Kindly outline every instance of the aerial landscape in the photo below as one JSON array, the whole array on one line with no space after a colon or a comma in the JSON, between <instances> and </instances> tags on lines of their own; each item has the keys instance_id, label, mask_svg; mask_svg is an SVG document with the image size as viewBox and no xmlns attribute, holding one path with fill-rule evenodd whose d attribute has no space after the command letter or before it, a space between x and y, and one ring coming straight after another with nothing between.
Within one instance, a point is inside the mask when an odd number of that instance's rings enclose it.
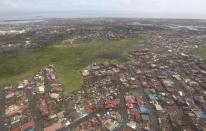
<instances>
[{"instance_id":1,"label":"aerial landscape","mask_svg":"<svg viewBox=\"0 0 206 131\"><path fill-rule=\"evenodd\" d=\"M166 18L162 16L159 18L150 17L143 18L129 17L102 16L85 17L62 17L54 16L46 17L42 16L9 19L0 16L0 131L206 131L206 19L197 18ZM7 8L0 8L0 11L6 12Z\"/></svg>"}]
</instances>

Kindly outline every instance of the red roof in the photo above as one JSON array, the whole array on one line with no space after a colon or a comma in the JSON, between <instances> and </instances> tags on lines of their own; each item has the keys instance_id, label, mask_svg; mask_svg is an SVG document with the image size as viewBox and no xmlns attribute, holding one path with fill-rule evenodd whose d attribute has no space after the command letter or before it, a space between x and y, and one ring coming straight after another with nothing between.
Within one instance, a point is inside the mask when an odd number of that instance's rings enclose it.
<instances>
[{"instance_id":1,"label":"red roof","mask_svg":"<svg viewBox=\"0 0 206 131\"><path fill-rule=\"evenodd\" d=\"M53 124L45 128L44 127L44 131L55 131L60 129L64 127L64 126L61 122L57 122Z\"/></svg>"},{"instance_id":2,"label":"red roof","mask_svg":"<svg viewBox=\"0 0 206 131\"><path fill-rule=\"evenodd\" d=\"M38 105L42 115L44 116L48 114L49 113L48 108L46 104L45 100L41 99L40 101L39 99Z\"/></svg>"},{"instance_id":3,"label":"red roof","mask_svg":"<svg viewBox=\"0 0 206 131\"><path fill-rule=\"evenodd\" d=\"M144 105L144 103L145 103L143 98L141 97L136 97L137 104L140 105Z\"/></svg>"},{"instance_id":4,"label":"red roof","mask_svg":"<svg viewBox=\"0 0 206 131\"><path fill-rule=\"evenodd\" d=\"M125 100L127 101L127 105L128 104L136 103L134 97L132 96L125 96Z\"/></svg>"},{"instance_id":5,"label":"red roof","mask_svg":"<svg viewBox=\"0 0 206 131\"><path fill-rule=\"evenodd\" d=\"M23 107L22 105L22 112L25 113L30 111L30 109L28 105L24 105Z\"/></svg>"},{"instance_id":6,"label":"red roof","mask_svg":"<svg viewBox=\"0 0 206 131\"><path fill-rule=\"evenodd\" d=\"M111 100L108 100L104 102L105 108L110 108L116 106L120 104L120 99L115 99Z\"/></svg>"},{"instance_id":7,"label":"red roof","mask_svg":"<svg viewBox=\"0 0 206 131\"><path fill-rule=\"evenodd\" d=\"M90 113L93 111L92 108L92 106L88 105L84 106L84 108L85 112Z\"/></svg>"},{"instance_id":8,"label":"red roof","mask_svg":"<svg viewBox=\"0 0 206 131\"><path fill-rule=\"evenodd\" d=\"M34 128L34 122L32 120L28 122L23 124L22 126L22 130L25 130L32 127Z\"/></svg>"},{"instance_id":9,"label":"red roof","mask_svg":"<svg viewBox=\"0 0 206 131\"><path fill-rule=\"evenodd\" d=\"M60 87L53 87L51 90L51 92L59 92L63 91L62 87L58 86Z\"/></svg>"},{"instance_id":10,"label":"red roof","mask_svg":"<svg viewBox=\"0 0 206 131\"><path fill-rule=\"evenodd\" d=\"M129 112L132 116L135 121L140 121L140 115L139 111L135 108L131 108L133 109L128 109Z\"/></svg>"},{"instance_id":11,"label":"red roof","mask_svg":"<svg viewBox=\"0 0 206 131\"><path fill-rule=\"evenodd\" d=\"M91 123L85 123L82 125L83 129L88 129L92 127Z\"/></svg>"},{"instance_id":12,"label":"red roof","mask_svg":"<svg viewBox=\"0 0 206 131\"><path fill-rule=\"evenodd\" d=\"M10 131L21 131L21 128L19 127L15 127L17 128L11 128Z\"/></svg>"}]
</instances>

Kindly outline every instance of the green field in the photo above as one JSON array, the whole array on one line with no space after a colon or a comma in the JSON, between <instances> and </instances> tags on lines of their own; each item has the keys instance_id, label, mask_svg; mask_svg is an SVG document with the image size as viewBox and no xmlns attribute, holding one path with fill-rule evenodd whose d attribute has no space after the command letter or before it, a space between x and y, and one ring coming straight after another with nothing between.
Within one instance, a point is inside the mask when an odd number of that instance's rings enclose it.
<instances>
[{"instance_id":1,"label":"green field","mask_svg":"<svg viewBox=\"0 0 206 131\"><path fill-rule=\"evenodd\" d=\"M0 57L1 62L0 63L0 87L2 87L11 84L15 84L24 79L32 79L33 75L45 65L54 64L56 70L58 81L64 85L65 89L65 93L68 94L78 88L80 88L83 82L82 77L80 73L81 70L86 67L90 64L94 62L99 62L105 60L117 61L122 62L126 62L126 56L128 51L132 49L137 48L147 47L149 45L141 44L144 43L137 40L139 39L134 39L130 38L130 39L115 40L105 41L100 41L94 40L92 43L74 45L66 44L57 44L51 47L44 48L22 53L15 55L5 55Z\"/></svg>"},{"instance_id":2,"label":"green field","mask_svg":"<svg viewBox=\"0 0 206 131\"><path fill-rule=\"evenodd\" d=\"M199 48L195 50L194 49L194 53L198 56L199 56L205 60L206 60L206 48Z\"/></svg>"}]
</instances>

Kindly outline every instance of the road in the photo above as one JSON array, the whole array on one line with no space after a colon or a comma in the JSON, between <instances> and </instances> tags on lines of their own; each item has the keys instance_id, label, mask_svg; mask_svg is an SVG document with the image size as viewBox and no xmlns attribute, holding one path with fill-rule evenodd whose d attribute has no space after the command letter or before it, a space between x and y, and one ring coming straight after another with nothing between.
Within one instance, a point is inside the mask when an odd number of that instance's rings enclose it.
<instances>
[{"instance_id":1,"label":"road","mask_svg":"<svg viewBox=\"0 0 206 131\"><path fill-rule=\"evenodd\" d=\"M38 110L36 104L37 106L37 98L36 100L35 96L33 96L31 91L32 90L28 89L27 88L26 93L28 99L29 105L31 109L32 114L35 124L36 131L37 130L41 131L39 130L43 129L43 127L41 123L41 117Z\"/></svg>"},{"instance_id":2,"label":"road","mask_svg":"<svg viewBox=\"0 0 206 131\"><path fill-rule=\"evenodd\" d=\"M52 87L49 85L49 81L47 77L47 73L45 69L43 71L44 81L45 91L48 96L49 94L49 93Z\"/></svg>"},{"instance_id":3,"label":"road","mask_svg":"<svg viewBox=\"0 0 206 131\"><path fill-rule=\"evenodd\" d=\"M148 101L146 103L146 107L149 109L150 113L149 114L151 123L151 127L153 131L158 131L159 129L157 116L155 112L153 107L149 104L149 102L146 97L146 96L142 87L138 88L138 90L142 95L145 101ZM132 67L131 68L130 66L129 71L133 77L135 77L137 83L137 80L139 80L138 76L137 76Z\"/></svg>"},{"instance_id":4,"label":"road","mask_svg":"<svg viewBox=\"0 0 206 131\"><path fill-rule=\"evenodd\" d=\"M35 124L36 130L40 131L43 130L43 124L42 117L39 112L39 109L37 107L37 100L38 102L37 96L36 98L33 94L32 96L32 92L29 88L28 90L27 88L26 93L29 103L31 109ZM44 81L45 90L47 97L49 94L49 92L51 89L50 85L48 84L48 80L46 76L46 72L45 70L43 71Z\"/></svg>"},{"instance_id":5,"label":"road","mask_svg":"<svg viewBox=\"0 0 206 131\"><path fill-rule=\"evenodd\" d=\"M126 126L127 121L128 123L128 116L127 111L125 97L124 99L125 94L125 90L124 90L125 88L122 84L120 80L120 78L118 74L115 74L113 77L115 84L116 88L119 89L119 93L118 96L120 100L119 111L122 117L122 121L120 129L119 127L120 130L125 128Z\"/></svg>"},{"instance_id":6,"label":"road","mask_svg":"<svg viewBox=\"0 0 206 131\"><path fill-rule=\"evenodd\" d=\"M5 103L5 98L2 96L5 96L1 93L3 93L1 90L0 99L0 130L5 131L9 129L6 129L5 125L4 127L4 121L5 119L3 113L4 115L5 109L5 105L4 107Z\"/></svg>"}]
</instances>

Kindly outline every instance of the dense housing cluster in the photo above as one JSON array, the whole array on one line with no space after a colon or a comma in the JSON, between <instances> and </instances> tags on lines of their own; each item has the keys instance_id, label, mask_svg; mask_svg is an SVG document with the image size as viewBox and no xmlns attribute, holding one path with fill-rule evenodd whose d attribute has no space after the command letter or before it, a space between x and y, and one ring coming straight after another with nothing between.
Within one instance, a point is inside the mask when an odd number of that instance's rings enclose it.
<instances>
[{"instance_id":1,"label":"dense housing cluster","mask_svg":"<svg viewBox=\"0 0 206 131\"><path fill-rule=\"evenodd\" d=\"M1 118L4 124L4 126L1 125L4 130L18 131L31 130L37 130L42 129L46 126L45 130L51 126L57 121L57 117L59 118L58 122L60 126L62 122L66 120L62 119L63 110L61 110L62 104L60 104L63 99L63 89L61 85L56 81L54 71L53 64L45 67L39 72L35 75L32 81L25 80L21 82L17 85L13 85L5 87L1 93L1 109L2 111Z\"/></svg>"},{"instance_id":2,"label":"dense housing cluster","mask_svg":"<svg viewBox=\"0 0 206 131\"><path fill-rule=\"evenodd\" d=\"M160 129L167 130L177 129L184 130L205 130L205 123L206 119L205 112L206 107L205 104L205 87L206 83L205 74L206 76L205 67L205 61L199 60L194 61L191 57L179 54L180 55L175 55L172 53L164 53L166 52L157 53L146 51L139 51L132 53L132 57L139 60L134 67L136 73L140 75L140 82L141 82L148 99L153 106L156 111L157 116Z\"/></svg>"},{"instance_id":3,"label":"dense housing cluster","mask_svg":"<svg viewBox=\"0 0 206 131\"><path fill-rule=\"evenodd\" d=\"M72 130L76 131L83 130L112 130L119 130L121 129L130 131L137 130L162 130L166 131L179 130L185 130L189 131L197 130L204 131L206 128L206 104L205 97L206 93L205 89L206 81L205 77L206 73L206 65L205 61L199 60L194 61L191 57L183 55L175 55L169 52L152 52L148 50L139 50L130 53L129 58L132 62L127 65L105 62L98 64L93 64L81 72L84 79L84 84L82 88L74 92L68 97L64 97L62 85L56 81L55 72L53 65L46 66L38 73L34 77L32 81L25 80L21 82L16 86L9 86L4 88L4 92L1 97L4 102L2 107L4 114L0 116L4 118L4 126L11 131L31 129L42 129L46 131L63 130Z\"/></svg>"},{"instance_id":4,"label":"dense housing cluster","mask_svg":"<svg viewBox=\"0 0 206 131\"><path fill-rule=\"evenodd\" d=\"M49 65L45 66L30 80L24 80L15 85L9 85L3 88L0 94L0 130L5 131L109 131L181 131L206 131L206 61L199 58L193 54L193 50L201 48L205 49L206 34L205 36L206 28L205 21L194 21L190 20L189 25L183 20L173 20L171 24L168 20L160 20L130 19L126 20L118 19L109 19L105 20L87 19L81 21L80 19L53 19L34 23L0 26L0 52L6 53L8 51L21 51L30 48L36 48L46 46L54 42L61 41L60 44L70 44L75 46L81 43L86 43L97 39L102 40L114 40L124 38L136 38L143 35L132 51L129 51L125 60L125 64L121 64L107 61L92 64L80 71L84 81L81 88L70 93L70 95L65 97L63 85L58 82L54 65ZM98 58L110 58L109 54L102 53ZM113 52L113 58L120 57L118 50ZM60 62L65 66L71 66L70 63L64 63L65 57ZM79 63L83 62L87 53L86 51L85 57L77 58ZM146 50L147 42L151 42L152 47ZM51 61L55 62L59 57L52 57ZM2 74L9 70L2 69ZM11 72L15 72L20 73L13 69ZM181 25L173 24L177 22ZM12 61L7 64L12 64ZM124 46L117 48L124 48Z\"/></svg>"},{"instance_id":5,"label":"dense housing cluster","mask_svg":"<svg viewBox=\"0 0 206 131\"><path fill-rule=\"evenodd\" d=\"M200 48L205 48L206 46L206 42L205 44L206 38L205 31L199 30L180 29L178 28L179 29L174 29L155 31L147 32L143 35L147 40L151 42L151 43L154 47L164 49L169 51L170 52L178 53L180 52L183 54L193 53L194 50Z\"/></svg>"}]
</instances>

